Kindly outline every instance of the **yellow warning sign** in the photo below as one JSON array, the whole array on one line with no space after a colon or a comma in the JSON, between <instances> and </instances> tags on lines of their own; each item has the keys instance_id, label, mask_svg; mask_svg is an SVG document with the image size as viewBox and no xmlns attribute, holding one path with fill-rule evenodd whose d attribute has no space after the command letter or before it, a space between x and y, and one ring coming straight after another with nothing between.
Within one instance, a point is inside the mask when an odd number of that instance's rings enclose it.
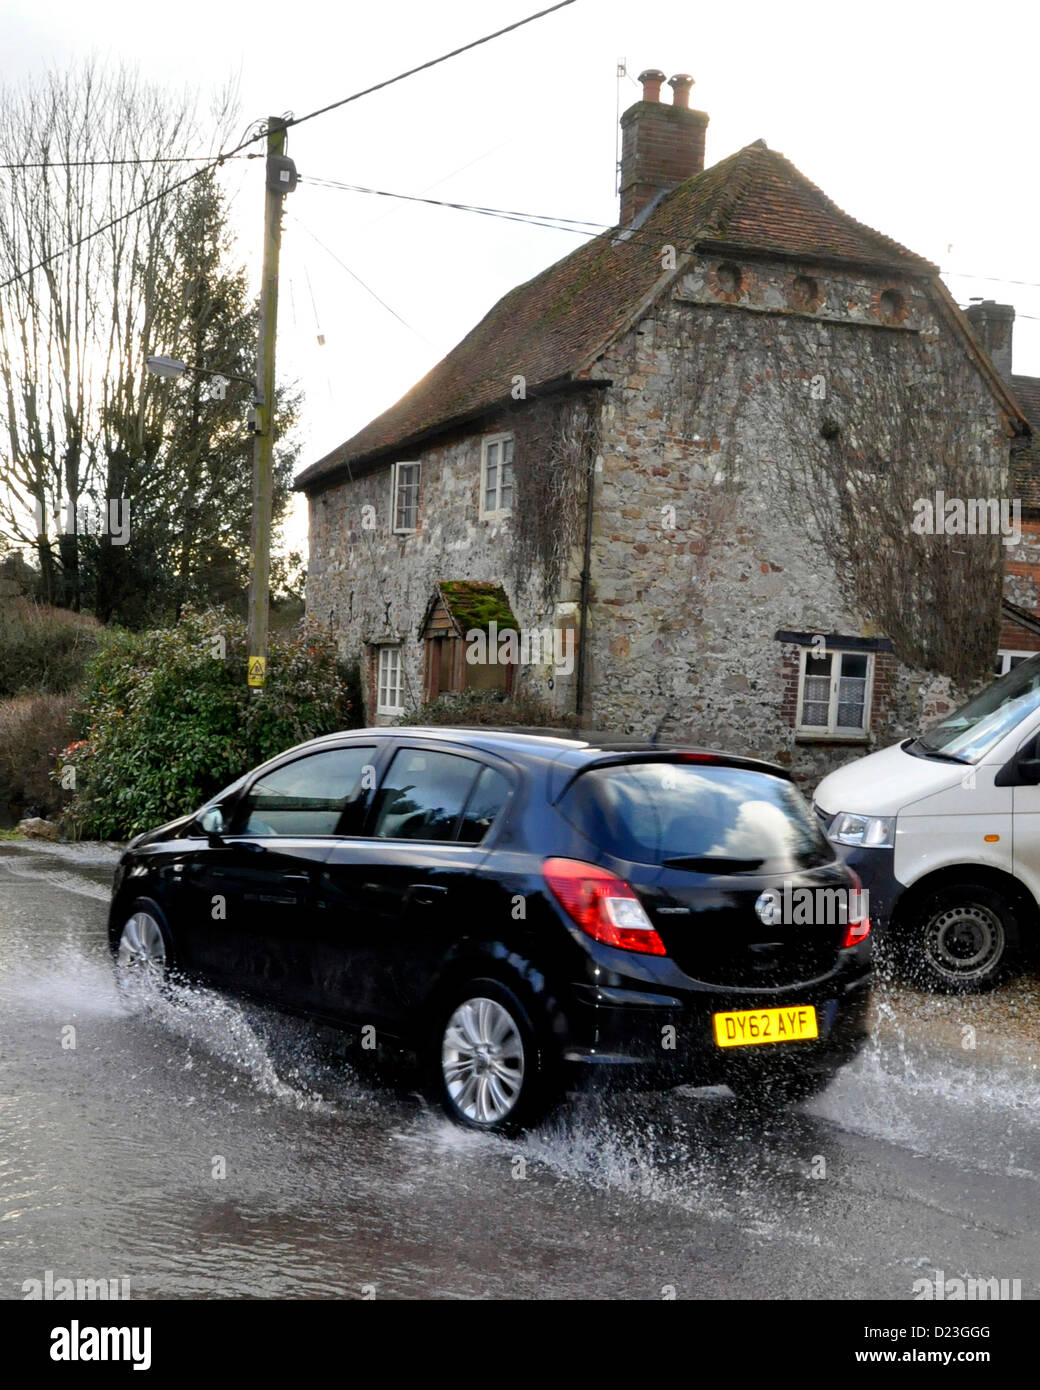
<instances>
[{"instance_id":1,"label":"yellow warning sign","mask_svg":"<svg viewBox=\"0 0 1040 1390\"><path fill-rule=\"evenodd\" d=\"M253 656L248 658L248 686L253 687L264 687L266 678L266 657Z\"/></svg>"}]
</instances>

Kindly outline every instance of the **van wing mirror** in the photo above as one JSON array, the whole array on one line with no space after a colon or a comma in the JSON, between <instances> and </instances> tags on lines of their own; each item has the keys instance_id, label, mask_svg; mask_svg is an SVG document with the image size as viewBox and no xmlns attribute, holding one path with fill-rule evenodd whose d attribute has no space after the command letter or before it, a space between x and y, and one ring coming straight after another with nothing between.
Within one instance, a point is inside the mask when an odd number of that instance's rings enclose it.
<instances>
[{"instance_id":1,"label":"van wing mirror","mask_svg":"<svg viewBox=\"0 0 1040 1390\"><path fill-rule=\"evenodd\" d=\"M1030 738L997 773L994 780L995 786L1017 786L1040 785L1040 749L1037 738Z\"/></svg>"}]
</instances>

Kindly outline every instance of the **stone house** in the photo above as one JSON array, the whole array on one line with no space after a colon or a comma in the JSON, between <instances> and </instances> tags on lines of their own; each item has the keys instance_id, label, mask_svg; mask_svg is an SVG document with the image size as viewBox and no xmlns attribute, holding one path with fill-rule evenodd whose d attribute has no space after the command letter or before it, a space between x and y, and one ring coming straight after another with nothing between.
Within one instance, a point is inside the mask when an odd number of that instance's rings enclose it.
<instances>
[{"instance_id":1,"label":"stone house","mask_svg":"<svg viewBox=\"0 0 1040 1390\"><path fill-rule=\"evenodd\" d=\"M759 141L705 169L706 114L689 107L690 77L672 77L673 101L661 101L663 72L642 73L643 97L624 113L619 224L506 295L455 349L395 405L297 478L310 509L309 612L339 629L344 652L362 659L368 721L390 723L447 690L496 689L540 700L556 723L696 741L777 759L806 779L921 724L992 667L1002 620L1000 592L1006 546L994 519L1008 496L1011 442L1029 447L1029 424L1011 390L930 263L844 213L786 159ZM965 528L920 523L920 505L937 495L981 502ZM511 624L520 641L507 651L503 635Z\"/></svg>"}]
</instances>

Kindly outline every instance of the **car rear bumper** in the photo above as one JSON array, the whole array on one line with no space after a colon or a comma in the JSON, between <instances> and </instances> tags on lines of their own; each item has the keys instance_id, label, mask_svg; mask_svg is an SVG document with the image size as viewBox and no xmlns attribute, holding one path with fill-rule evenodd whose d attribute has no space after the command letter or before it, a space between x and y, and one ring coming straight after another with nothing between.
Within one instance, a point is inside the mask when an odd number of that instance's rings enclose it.
<instances>
[{"instance_id":1,"label":"car rear bumper","mask_svg":"<svg viewBox=\"0 0 1040 1390\"><path fill-rule=\"evenodd\" d=\"M735 1073L798 1070L831 1072L854 1058L867 1039L871 972L861 969L855 973L841 972L809 986L740 995L727 991L725 995L706 993L688 997L577 985L568 1011L569 1041L562 1056L570 1074L580 1080L581 1074L615 1072L624 1084L719 1084ZM738 1010L792 1007L809 1004L816 1008L819 1038L721 1049L714 1040L713 1014Z\"/></svg>"}]
</instances>

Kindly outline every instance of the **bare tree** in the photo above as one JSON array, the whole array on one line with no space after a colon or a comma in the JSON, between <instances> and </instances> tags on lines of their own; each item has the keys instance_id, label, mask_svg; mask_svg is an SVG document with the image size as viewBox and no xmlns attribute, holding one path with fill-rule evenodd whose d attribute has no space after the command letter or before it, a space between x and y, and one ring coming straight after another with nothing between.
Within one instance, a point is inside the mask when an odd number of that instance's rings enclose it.
<instances>
[{"instance_id":1,"label":"bare tree","mask_svg":"<svg viewBox=\"0 0 1040 1390\"><path fill-rule=\"evenodd\" d=\"M232 112L230 93L221 99L204 136L192 95L171 96L126 70L108 71L89 63L70 73L53 72L23 88L0 90L0 162L16 166L0 174L0 374L6 418L0 421L0 540L34 547L45 598L77 609L81 602L78 502L123 497L132 462L156 447L168 400L144 374L143 361L165 335L174 265L170 250L180 194L176 187L192 170L180 157L215 151L228 132Z\"/></svg>"}]
</instances>

